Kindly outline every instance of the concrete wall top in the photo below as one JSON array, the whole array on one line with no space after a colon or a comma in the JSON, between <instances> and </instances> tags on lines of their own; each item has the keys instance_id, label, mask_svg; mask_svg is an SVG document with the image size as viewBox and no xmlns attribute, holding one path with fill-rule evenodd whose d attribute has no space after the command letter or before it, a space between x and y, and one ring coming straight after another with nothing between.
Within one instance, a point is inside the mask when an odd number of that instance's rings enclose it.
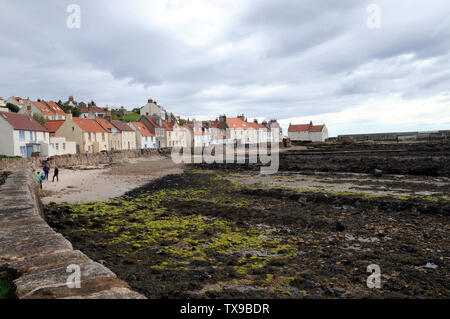
<instances>
[{"instance_id":1,"label":"concrete wall top","mask_svg":"<svg viewBox=\"0 0 450 319\"><path fill-rule=\"evenodd\" d=\"M42 207L38 194L38 187L37 182L31 169L14 171L0 188L0 277L8 279L13 283L12 297L20 299L145 299L145 297L136 292L132 291L127 283L119 279L107 268L100 264L93 261L81 252L73 249L72 245L60 234L54 231L45 221L42 215ZM79 265L81 272L80 288L68 288L67 281L71 273L68 269L68 265Z\"/></svg>"}]
</instances>

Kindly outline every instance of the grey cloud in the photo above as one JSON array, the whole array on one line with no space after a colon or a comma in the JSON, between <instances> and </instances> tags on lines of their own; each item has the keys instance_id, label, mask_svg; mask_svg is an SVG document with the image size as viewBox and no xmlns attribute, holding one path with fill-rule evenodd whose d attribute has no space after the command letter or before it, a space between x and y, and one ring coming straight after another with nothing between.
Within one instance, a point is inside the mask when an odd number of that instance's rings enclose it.
<instances>
[{"instance_id":1,"label":"grey cloud","mask_svg":"<svg viewBox=\"0 0 450 319\"><path fill-rule=\"evenodd\" d=\"M372 1L334 1L316 0L298 1L246 0L241 13L230 20L217 38L207 44L196 46L185 44L172 29L136 21L132 16L134 1L77 1L82 8L82 29L70 30L65 26L67 15L66 6L74 1L19 1L8 0L0 2L0 12L9 12L0 18L0 89L0 96L21 95L35 98L64 99L70 94L81 100L95 99L99 104L127 105L131 108L144 104L148 97L155 98L170 111L185 116L215 117L219 114L245 112L249 117L282 118L319 114L341 110L363 103L368 97L381 98L400 93L405 98L429 97L447 92L450 80L448 76L450 41L450 21L446 18L450 12L444 2L433 0L426 3L416 0L407 8L391 1L381 1L385 13L382 30L371 30L366 27L366 5ZM231 89L223 94L207 96L200 93L216 86L224 86ZM231 44L234 49L222 56L215 56L210 52L218 46ZM254 95L249 93L254 86L263 88L282 87L268 94ZM250 39L258 39L252 45L240 50L239 45ZM434 57L436 62L420 67L414 65ZM406 54L414 54L410 60L398 58ZM427 15L422 15L422 8L427 9ZM402 19L394 15L397 10Z\"/></svg>"}]
</instances>

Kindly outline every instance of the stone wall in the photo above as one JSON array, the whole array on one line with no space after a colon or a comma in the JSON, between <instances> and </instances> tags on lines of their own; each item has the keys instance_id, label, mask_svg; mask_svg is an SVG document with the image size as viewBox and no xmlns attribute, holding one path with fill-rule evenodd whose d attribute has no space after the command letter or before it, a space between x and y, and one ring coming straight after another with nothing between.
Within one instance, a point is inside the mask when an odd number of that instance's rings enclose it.
<instances>
[{"instance_id":1,"label":"stone wall","mask_svg":"<svg viewBox=\"0 0 450 319\"><path fill-rule=\"evenodd\" d=\"M80 251L73 250L71 243L60 234L55 232L44 220L42 207L38 194L38 185L35 177L31 169L13 171L4 184L0 186L0 277L10 280L13 285L12 297L22 299L40 299L59 298L82 299L143 299L143 296L131 290L127 283L116 278L115 274L105 267L91 260ZM69 265L79 265L81 272L81 287L69 289L67 285L67 279L71 273L66 271Z\"/></svg>"},{"instance_id":2,"label":"stone wall","mask_svg":"<svg viewBox=\"0 0 450 319\"><path fill-rule=\"evenodd\" d=\"M90 165L107 164L122 161L128 158L134 158L151 157L160 154L170 154L171 150L170 148L165 148L161 149L148 149L136 150L114 151L95 153L71 154L51 157L47 160L53 168L56 164L60 167L64 167L84 165ZM25 169L29 168L36 169L42 167L43 161L41 157L35 157L31 158L12 158L0 159L0 170Z\"/></svg>"}]
</instances>

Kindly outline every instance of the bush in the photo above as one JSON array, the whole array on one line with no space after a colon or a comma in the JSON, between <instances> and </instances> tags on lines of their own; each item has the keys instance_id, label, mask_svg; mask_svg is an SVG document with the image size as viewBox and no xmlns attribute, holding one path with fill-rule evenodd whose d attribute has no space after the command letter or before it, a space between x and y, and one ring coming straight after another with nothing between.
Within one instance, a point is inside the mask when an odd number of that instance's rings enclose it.
<instances>
[{"instance_id":1,"label":"bush","mask_svg":"<svg viewBox=\"0 0 450 319\"><path fill-rule=\"evenodd\" d=\"M34 115L33 113L33 118L41 124L44 125L47 120L42 115L35 113Z\"/></svg>"},{"instance_id":2,"label":"bush","mask_svg":"<svg viewBox=\"0 0 450 319\"><path fill-rule=\"evenodd\" d=\"M73 117L79 117L81 114L81 110L79 108L73 107L67 104L61 106L65 113L71 113Z\"/></svg>"},{"instance_id":3,"label":"bush","mask_svg":"<svg viewBox=\"0 0 450 319\"><path fill-rule=\"evenodd\" d=\"M11 103L7 103L6 106L9 110L11 112L18 113L20 110L21 109L17 106Z\"/></svg>"}]
</instances>

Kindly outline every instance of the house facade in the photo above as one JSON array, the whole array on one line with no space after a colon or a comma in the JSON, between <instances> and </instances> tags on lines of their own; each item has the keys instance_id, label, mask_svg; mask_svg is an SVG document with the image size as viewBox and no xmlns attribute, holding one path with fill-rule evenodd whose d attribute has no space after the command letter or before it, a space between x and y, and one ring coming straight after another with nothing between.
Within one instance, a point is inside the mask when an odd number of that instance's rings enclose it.
<instances>
[{"instance_id":1,"label":"house facade","mask_svg":"<svg viewBox=\"0 0 450 319\"><path fill-rule=\"evenodd\" d=\"M164 127L162 127L162 122L161 118L155 118L155 120L150 116L144 115L140 118L139 122L142 122L149 129L151 133L155 135L156 141L156 145L158 148L162 148L166 147L166 133Z\"/></svg>"},{"instance_id":2,"label":"house facade","mask_svg":"<svg viewBox=\"0 0 450 319\"><path fill-rule=\"evenodd\" d=\"M308 124L290 124L288 131L288 137L293 141L317 142L324 142L328 137L328 132L327 128L325 124L321 125L313 125L312 121Z\"/></svg>"},{"instance_id":3,"label":"house facade","mask_svg":"<svg viewBox=\"0 0 450 319\"><path fill-rule=\"evenodd\" d=\"M150 132L150 130L141 122L132 122L128 124L135 132L136 134L136 145L137 149L157 148L156 147L156 139L154 134Z\"/></svg>"},{"instance_id":4,"label":"house facade","mask_svg":"<svg viewBox=\"0 0 450 319\"><path fill-rule=\"evenodd\" d=\"M72 118L72 114L68 114L68 117L56 132L55 135L65 137L67 140L76 142L77 153L96 153L102 151L107 151L109 148L109 139L108 132L99 124L94 119Z\"/></svg>"},{"instance_id":5,"label":"house facade","mask_svg":"<svg viewBox=\"0 0 450 319\"><path fill-rule=\"evenodd\" d=\"M92 119L101 118L105 118L109 115L110 112L102 108L96 106L94 101L93 103L93 101L89 103L87 107L83 106L79 107L81 112L80 118L87 118Z\"/></svg>"},{"instance_id":6,"label":"house facade","mask_svg":"<svg viewBox=\"0 0 450 319\"><path fill-rule=\"evenodd\" d=\"M0 112L0 136L2 137L0 140L0 154L10 156L30 157L34 154L39 153L44 157L49 156L49 151L50 135L46 127L43 126L32 117L30 115L7 112Z\"/></svg>"},{"instance_id":7,"label":"house facade","mask_svg":"<svg viewBox=\"0 0 450 319\"><path fill-rule=\"evenodd\" d=\"M166 121L166 110L157 104L157 102L152 100L153 99L148 99L148 103L142 107L141 106L140 114L144 116L158 116L163 120L161 121Z\"/></svg>"},{"instance_id":8,"label":"house facade","mask_svg":"<svg viewBox=\"0 0 450 319\"><path fill-rule=\"evenodd\" d=\"M77 150L76 141L68 141L65 137L61 136L56 136L56 132L58 131L62 124L64 124L65 120L48 120L44 125L48 130L50 134L50 143L49 141L50 147L49 156L61 155L72 154L76 154Z\"/></svg>"},{"instance_id":9,"label":"house facade","mask_svg":"<svg viewBox=\"0 0 450 319\"><path fill-rule=\"evenodd\" d=\"M48 120L63 120L66 118L66 114L56 103L52 102L36 101L32 101L28 100L19 111L19 114L29 114L33 116L36 115L40 116Z\"/></svg>"},{"instance_id":10,"label":"house facade","mask_svg":"<svg viewBox=\"0 0 450 319\"><path fill-rule=\"evenodd\" d=\"M136 149L136 134L134 130L124 122L116 120L112 120L111 123L121 132L122 142L122 150L131 150Z\"/></svg>"},{"instance_id":11,"label":"house facade","mask_svg":"<svg viewBox=\"0 0 450 319\"><path fill-rule=\"evenodd\" d=\"M6 102L6 103L10 103L19 107L20 108L22 108L28 101L28 99L24 99L20 97L16 97L12 96Z\"/></svg>"},{"instance_id":12,"label":"house facade","mask_svg":"<svg viewBox=\"0 0 450 319\"><path fill-rule=\"evenodd\" d=\"M109 150L121 150L122 148L122 132L107 119L99 118L95 118L96 122L104 128L108 133L109 139L108 137L109 143Z\"/></svg>"}]
</instances>

